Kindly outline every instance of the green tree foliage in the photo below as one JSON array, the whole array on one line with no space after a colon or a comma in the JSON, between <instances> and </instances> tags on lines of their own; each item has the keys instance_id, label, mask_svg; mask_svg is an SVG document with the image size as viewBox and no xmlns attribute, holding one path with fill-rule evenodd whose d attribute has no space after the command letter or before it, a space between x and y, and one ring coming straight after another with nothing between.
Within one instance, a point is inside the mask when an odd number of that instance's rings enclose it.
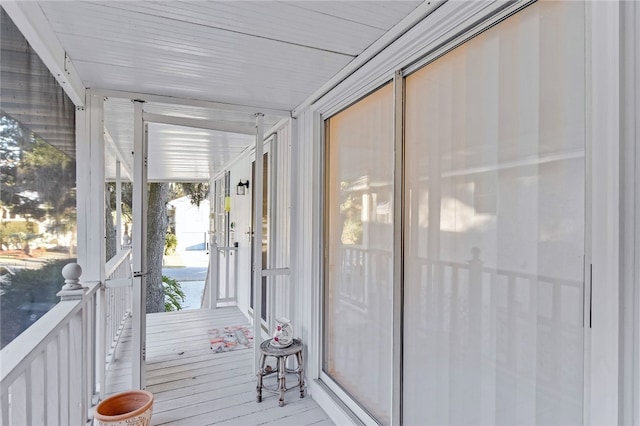
<instances>
[{"instance_id":1,"label":"green tree foliage","mask_svg":"<svg viewBox=\"0 0 640 426\"><path fill-rule=\"evenodd\" d=\"M169 255L175 253L178 242L176 235L172 233L168 232L166 233L165 242L165 246L164 253L165 255Z\"/></svg>"},{"instance_id":2,"label":"green tree foliage","mask_svg":"<svg viewBox=\"0 0 640 426\"><path fill-rule=\"evenodd\" d=\"M165 311L169 311L182 310L182 304L185 298L185 294L181 288L180 283L174 279L168 277L163 274L162 279L165 296Z\"/></svg>"},{"instance_id":3,"label":"green tree foliage","mask_svg":"<svg viewBox=\"0 0 640 426\"><path fill-rule=\"evenodd\" d=\"M25 241L28 242L40 236L38 223L23 221L2 221L0 224L0 242L3 244L7 243L13 246L20 247Z\"/></svg>"},{"instance_id":4,"label":"green tree foliage","mask_svg":"<svg viewBox=\"0 0 640 426\"><path fill-rule=\"evenodd\" d=\"M65 154L41 139L7 115L0 114L0 207L14 215L19 215L29 220L41 220L47 217L51 220L48 232L55 234L66 233L75 228L76 221L75 196L75 162ZM24 250L28 253L29 246L28 240L23 242Z\"/></svg>"},{"instance_id":5,"label":"green tree foliage","mask_svg":"<svg viewBox=\"0 0 640 426\"><path fill-rule=\"evenodd\" d=\"M17 177L17 170L22 158L22 153L23 147L28 146L33 136L17 122L4 114L0 114L0 207L10 208L21 203L21 197L17 194L20 192Z\"/></svg>"},{"instance_id":6,"label":"green tree foliage","mask_svg":"<svg viewBox=\"0 0 640 426\"><path fill-rule=\"evenodd\" d=\"M209 187L208 183L193 183L181 182L172 184L170 198L174 199L187 196L192 204L196 206L200 205L202 201L206 200L209 194Z\"/></svg>"},{"instance_id":7,"label":"green tree foliage","mask_svg":"<svg viewBox=\"0 0 640 426\"><path fill-rule=\"evenodd\" d=\"M0 299L0 340L3 347L20 334L54 305L58 302L57 292L59 292L64 284L64 280L61 273L62 269L66 264L76 262L75 258L47 262L41 269L26 269L17 271L11 278L11 285L1 286L2 292Z\"/></svg>"}]
</instances>

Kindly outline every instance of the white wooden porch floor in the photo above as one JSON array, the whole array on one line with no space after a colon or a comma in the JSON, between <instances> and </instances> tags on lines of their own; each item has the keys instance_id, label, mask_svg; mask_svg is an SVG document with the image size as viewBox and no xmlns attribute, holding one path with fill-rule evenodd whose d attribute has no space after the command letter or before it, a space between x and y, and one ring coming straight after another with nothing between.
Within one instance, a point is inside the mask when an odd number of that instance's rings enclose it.
<instances>
[{"instance_id":1,"label":"white wooden porch floor","mask_svg":"<svg viewBox=\"0 0 640 426\"><path fill-rule=\"evenodd\" d=\"M147 388L155 397L152 425L290 425L329 425L333 424L324 412L309 395L301 400L296 391L285 393L285 407L278 407L278 395L263 391L263 402L256 403L256 376L253 370L253 349L247 349L215 354L210 350L207 329L248 324L246 317L234 306L215 310L193 310L147 315ZM131 335L130 327L122 336L117 355L117 359L108 373L105 390L107 395L128 389L131 371ZM286 382L293 385L293 377Z\"/></svg>"}]
</instances>

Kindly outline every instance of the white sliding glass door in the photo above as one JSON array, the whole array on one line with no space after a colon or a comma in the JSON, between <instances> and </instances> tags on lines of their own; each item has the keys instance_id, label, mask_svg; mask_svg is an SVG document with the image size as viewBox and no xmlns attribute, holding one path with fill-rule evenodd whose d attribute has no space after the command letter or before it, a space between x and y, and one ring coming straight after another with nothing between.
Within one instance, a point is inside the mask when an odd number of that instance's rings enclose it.
<instances>
[{"instance_id":1,"label":"white sliding glass door","mask_svg":"<svg viewBox=\"0 0 640 426\"><path fill-rule=\"evenodd\" d=\"M585 111L584 2L548 2L533 4L406 78L404 285L403 423L409 425L525 425L582 425L583 401L583 277L585 213Z\"/></svg>"},{"instance_id":2,"label":"white sliding glass door","mask_svg":"<svg viewBox=\"0 0 640 426\"><path fill-rule=\"evenodd\" d=\"M390 422L391 387L392 319L391 301L393 280L393 120L393 86L389 84L329 119L326 126L327 146L325 233L324 344L323 371L384 425Z\"/></svg>"}]
</instances>

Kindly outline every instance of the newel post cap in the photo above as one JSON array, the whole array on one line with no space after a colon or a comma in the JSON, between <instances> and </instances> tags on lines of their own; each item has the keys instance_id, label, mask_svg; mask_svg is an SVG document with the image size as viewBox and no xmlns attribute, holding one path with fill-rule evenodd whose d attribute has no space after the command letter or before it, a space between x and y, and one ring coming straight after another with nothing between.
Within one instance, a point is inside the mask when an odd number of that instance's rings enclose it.
<instances>
[{"instance_id":1,"label":"newel post cap","mask_svg":"<svg viewBox=\"0 0 640 426\"><path fill-rule=\"evenodd\" d=\"M63 300L72 300L81 299L84 294L84 288L80 283L79 279L82 273L82 267L76 263L69 263L62 268L62 274L65 279L65 284L60 292L56 293Z\"/></svg>"}]
</instances>

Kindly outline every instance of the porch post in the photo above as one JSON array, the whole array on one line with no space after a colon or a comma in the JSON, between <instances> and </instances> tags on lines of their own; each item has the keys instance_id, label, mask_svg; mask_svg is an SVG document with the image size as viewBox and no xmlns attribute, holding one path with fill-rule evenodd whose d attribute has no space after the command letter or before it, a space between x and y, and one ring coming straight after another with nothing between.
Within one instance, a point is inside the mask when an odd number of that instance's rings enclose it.
<instances>
[{"instance_id":1,"label":"porch post","mask_svg":"<svg viewBox=\"0 0 640 426\"><path fill-rule=\"evenodd\" d=\"M255 203L253 223L254 223L254 236L253 240L254 260L253 270L254 278L254 303L253 310L254 344L254 371L258 372L260 355L260 345L262 341L261 331L262 305L262 271L263 267L262 262L262 216L263 194L263 151L264 145L263 114L259 113L256 116L256 137L255 160L255 174L254 179Z\"/></svg>"},{"instance_id":2,"label":"porch post","mask_svg":"<svg viewBox=\"0 0 640 426\"><path fill-rule=\"evenodd\" d=\"M83 278L85 282L92 281L105 282L105 223L104 136L103 97L95 94L88 90L86 94L86 108L77 107L76 116L77 194L77 262L83 269ZM100 320L103 315L101 292L98 292L96 306L95 339L87 345L85 358L92 366L87 370L91 377L92 387L91 392L99 396L104 390L104 380L105 358L100 356L104 347L104 335L100 326ZM89 346L95 347L95 353Z\"/></svg>"},{"instance_id":3,"label":"porch post","mask_svg":"<svg viewBox=\"0 0 640 426\"><path fill-rule=\"evenodd\" d=\"M147 145L146 128L143 118L143 101L134 100L134 153L133 196L132 252L133 256L134 283L132 299L132 333L133 337L132 354L132 368L133 372L132 385L133 389L143 389L145 385L145 376L144 365L146 357L146 248L147 178Z\"/></svg>"},{"instance_id":4,"label":"porch post","mask_svg":"<svg viewBox=\"0 0 640 426\"><path fill-rule=\"evenodd\" d=\"M81 170L82 175L78 176L78 198L82 198L78 207L83 211L78 211L78 217L83 216L82 226L86 229L78 229L79 235L84 241L85 252L78 252L79 259L78 263L83 267L83 281L105 281L105 185L104 162L105 153L104 136L103 97L90 93L88 101L88 133L87 131L88 141L80 141L80 145L87 145L79 153L78 162L88 164L88 169Z\"/></svg>"}]
</instances>

